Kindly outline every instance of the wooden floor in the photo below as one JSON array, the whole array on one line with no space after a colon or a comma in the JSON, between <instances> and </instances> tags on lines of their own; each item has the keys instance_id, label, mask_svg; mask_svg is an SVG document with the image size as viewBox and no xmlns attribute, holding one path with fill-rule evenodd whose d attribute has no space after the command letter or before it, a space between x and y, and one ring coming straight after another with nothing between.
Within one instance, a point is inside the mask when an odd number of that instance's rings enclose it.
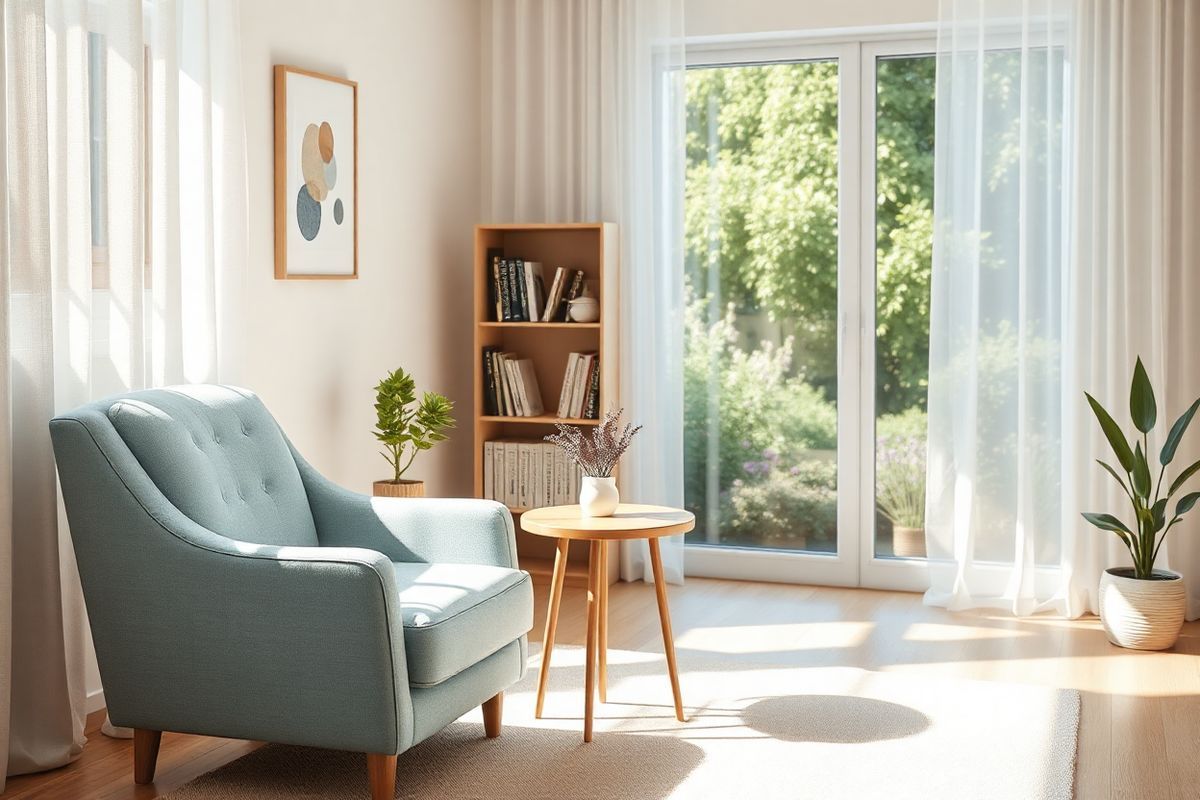
<instances>
[{"instance_id":1,"label":"wooden floor","mask_svg":"<svg viewBox=\"0 0 1200 800\"><path fill-rule=\"evenodd\" d=\"M1034 683L1079 689L1083 696L1076 798L1200 798L1200 623L1188 623L1174 652L1136 653L1109 646L1095 619L1073 621L1050 618L1019 620L984 614L953 614L923 606L917 594L690 579L685 587L671 587L672 611L678 649L718 657L798 665L848 665L879 671ZM58 771L11 779L2 797L47 800L153 798L258 746L252 743L174 734L164 735L155 785L142 788L132 785L131 743L106 738L98 732L99 717L89 721L89 743L79 761ZM652 587L639 583L613 585L610 597L610 647L662 652ZM583 644L583 590L568 587L564 595L557 641ZM539 585L533 638L540 638L546 588ZM987 709L980 709L980 725L987 725Z\"/></svg>"}]
</instances>

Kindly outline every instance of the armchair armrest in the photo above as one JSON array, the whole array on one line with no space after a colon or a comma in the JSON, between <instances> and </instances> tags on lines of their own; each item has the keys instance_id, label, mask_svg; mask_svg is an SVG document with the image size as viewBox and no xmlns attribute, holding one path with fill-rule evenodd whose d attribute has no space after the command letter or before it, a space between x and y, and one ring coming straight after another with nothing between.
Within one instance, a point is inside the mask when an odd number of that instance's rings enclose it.
<instances>
[{"instance_id":1,"label":"armchair armrest","mask_svg":"<svg viewBox=\"0 0 1200 800\"><path fill-rule=\"evenodd\" d=\"M511 515L503 505L494 501L471 499L374 498L346 490L323 477L292 448L310 503L321 546L358 547L375 550L398 562L465 563L518 568L514 527Z\"/></svg>"}]
</instances>

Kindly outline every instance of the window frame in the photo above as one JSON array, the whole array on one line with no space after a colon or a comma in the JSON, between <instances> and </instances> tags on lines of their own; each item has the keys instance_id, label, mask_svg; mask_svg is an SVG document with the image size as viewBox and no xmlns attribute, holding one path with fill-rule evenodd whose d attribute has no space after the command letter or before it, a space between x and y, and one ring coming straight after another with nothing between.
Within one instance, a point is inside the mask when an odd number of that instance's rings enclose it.
<instances>
[{"instance_id":1,"label":"window frame","mask_svg":"<svg viewBox=\"0 0 1200 800\"><path fill-rule=\"evenodd\" d=\"M840 29L809 33L700 37L686 41L685 68L731 67L837 59L839 83L838 141L838 287L838 434L837 551L836 555L778 550L686 544L684 575L916 591L929 588L929 560L875 557L875 409L876 211L875 207L876 101L876 61L879 57L935 54L937 26L921 24L864 29Z\"/></svg>"}]
</instances>

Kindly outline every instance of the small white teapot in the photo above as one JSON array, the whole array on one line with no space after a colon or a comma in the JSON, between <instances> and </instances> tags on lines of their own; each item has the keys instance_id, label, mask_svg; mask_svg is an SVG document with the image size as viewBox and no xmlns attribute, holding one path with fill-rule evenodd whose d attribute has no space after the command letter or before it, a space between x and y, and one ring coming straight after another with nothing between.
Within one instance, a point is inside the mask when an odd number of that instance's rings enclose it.
<instances>
[{"instance_id":1,"label":"small white teapot","mask_svg":"<svg viewBox=\"0 0 1200 800\"><path fill-rule=\"evenodd\" d=\"M569 316L572 321L582 323L589 323L598 321L600 316L599 302L596 298L588 296L581 296L577 298L569 301Z\"/></svg>"}]
</instances>

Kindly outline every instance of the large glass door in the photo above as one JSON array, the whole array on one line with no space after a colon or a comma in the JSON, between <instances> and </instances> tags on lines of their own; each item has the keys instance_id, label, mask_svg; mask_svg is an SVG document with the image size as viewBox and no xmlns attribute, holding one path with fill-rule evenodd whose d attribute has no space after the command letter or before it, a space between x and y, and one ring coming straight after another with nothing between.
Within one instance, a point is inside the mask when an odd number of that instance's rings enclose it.
<instances>
[{"instance_id":1,"label":"large glass door","mask_svg":"<svg viewBox=\"0 0 1200 800\"><path fill-rule=\"evenodd\" d=\"M697 515L697 527L687 538L688 574L849 585L864 583L920 588L923 511L924 393L928 346L928 290L932 171L932 59L925 55L896 56L910 45L885 46L848 42L771 52L723 50L696 55L687 76L685 418L685 504Z\"/></svg>"}]
</instances>

